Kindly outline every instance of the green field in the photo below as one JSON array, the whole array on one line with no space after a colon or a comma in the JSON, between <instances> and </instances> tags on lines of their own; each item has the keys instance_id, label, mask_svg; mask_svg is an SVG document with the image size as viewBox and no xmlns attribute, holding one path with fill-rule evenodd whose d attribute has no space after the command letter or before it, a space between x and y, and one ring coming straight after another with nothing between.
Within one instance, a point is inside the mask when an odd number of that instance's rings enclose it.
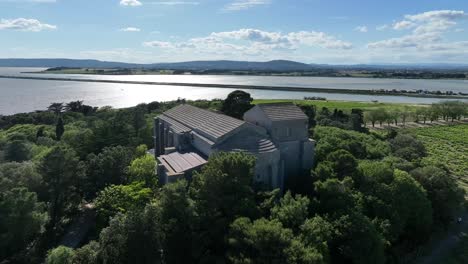
<instances>
[{"instance_id":1,"label":"green field","mask_svg":"<svg viewBox=\"0 0 468 264\"><path fill-rule=\"evenodd\" d=\"M409 131L418 137L425 145L429 154L428 159L432 161L441 163L447 166L459 182L462 187L468 190L468 124L462 124L464 125L448 126L442 126L427 128L423 128L409 129Z\"/></svg>"},{"instance_id":2,"label":"green field","mask_svg":"<svg viewBox=\"0 0 468 264\"><path fill-rule=\"evenodd\" d=\"M269 103L288 102L292 102L298 104L315 105L319 109L325 107L332 109L350 110L354 108L358 108L364 110L370 110L379 108L383 108L387 110L402 109L406 108L410 111L414 111L415 109L423 107L427 107L427 105L412 105L400 103L363 102L344 101L314 100L296 100L270 99L268 100L254 100L253 104Z\"/></svg>"}]
</instances>

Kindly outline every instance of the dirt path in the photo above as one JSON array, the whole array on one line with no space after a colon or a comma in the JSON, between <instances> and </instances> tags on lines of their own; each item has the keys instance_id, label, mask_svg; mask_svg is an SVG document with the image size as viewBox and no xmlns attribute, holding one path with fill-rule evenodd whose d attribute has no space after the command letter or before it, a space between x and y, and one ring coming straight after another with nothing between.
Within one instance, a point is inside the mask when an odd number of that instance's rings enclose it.
<instances>
[{"instance_id":1,"label":"dirt path","mask_svg":"<svg viewBox=\"0 0 468 264\"><path fill-rule=\"evenodd\" d=\"M94 208L92 204L87 204L83 206L83 207L79 216L74 220L61 240L60 245L66 246L71 248L75 248L79 247L85 238L95 221L95 212Z\"/></svg>"},{"instance_id":2,"label":"dirt path","mask_svg":"<svg viewBox=\"0 0 468 264\"><path fill-rule=\"evenodd\" d=\"M437 241L433 246L430 254L421 258L417 263L422 264L435 264L444 263L443 257L447 255L451 250L455 248L460 241L462 236L468 232L468 212L466 212L461 216L463 220L462 223L458 224L454 229L450 230L444 239Z\"/></svg>"}]
</instances>

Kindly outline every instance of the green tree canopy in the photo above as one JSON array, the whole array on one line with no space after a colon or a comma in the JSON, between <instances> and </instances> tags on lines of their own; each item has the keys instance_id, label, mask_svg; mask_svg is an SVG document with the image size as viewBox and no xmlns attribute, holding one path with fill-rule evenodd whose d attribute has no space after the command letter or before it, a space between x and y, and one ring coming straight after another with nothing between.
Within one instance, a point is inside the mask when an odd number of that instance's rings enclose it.
<instances>
[{"instance_id":1,"label":"green tree canopy","mask_svg":"<svg viewBox=\"0 0 468 264\"><path fill-rule=\"evenodd\" d=\"M52 226L56 226L65 214L75 210L81 200L80 187L84 177L84 171L83 164L80 163L74 151L64 146L56 146L46 153L40 162L38 169L42 177L48 191L49 207L49 213Z\"/></svg>"},{"instance_id":2,"label":"green tree canopy","mask_svg":"<svg viewBox=\"0 0 468 264\"><path fill-rule=\"evenodd\" d=\"M31 192L24 188L16 188L0 192L0 259L7 259L19 251L24 249L36 238L38 234L42 233L45 224L47 220L47 215L44 204L37 201L37 197L35 193Z\"/></svg>"},{"instance_id":3,"label":"green tree canopy","mask_svg":"<svg viewBox=\"0 0 468 264\"><path fill-rule=\"evenodd\" d=\"M253 100L250 95L250 94L243 91L237 90L235 91L230 93L227 98L223 101L223 103L221 107L221 111L225 114L231 116L235 118L242 119L245 112L247 112L253 105L251 104Z\"/></svg>"},{"instance_id":4,"label":"green tree canopy","mask_svg":"<svg viewBox=\"0 0 468 264\"><path fill-rule=\"evenodd\" d=\"M455 179L446 171L434 166L427 166L425 167L417 168L411 172L411 175L423 186L427 193L432 205L434 214L434 221L446 226L452 221L463 206L465 191L459 187Z\"/></svg>"},{"instance_id":5,"label":"green tree canopy","mask_svg":"<svg viewBox=\"0 0 468 264\"><path fill-rule=\"evenodd\" d=\"M155 186L158 182L156 174L156 161L154 155L147 154L132 161L132 162L128 169L128 174L131 181L141 181L145 182L146 186L150 187L151 186Z\"/></svg>"},{"instance_id":6,"label":"green tree canopy","mask_svg":"<svg viewBox=\"0 0 468 264\"><path fill-rule=\"evenodd\" d=\"M48 253L45 263L48 264L72 264L75 254L74 250L70 248L63 246L59 246Z\"/></svg>"},{"instance_id":7,"label":"green tree canopy","mask_svg":"<svg viewBox=\"0 0 468 264\"><path fill-rule=\"evenodd\" d=\"M309 214L308 209L310 202L308 198L297 194L294 198L289 191L288 191L276 206L271 209L271 219L275 219L282 223L284 227L296 230L304 223L307 218Z\"/></svg>"},{"instance_id":8,"label":"green tree canopy","mask_svg":"<svg viewBox=\"0 0 468 264\"><path fill-rule=\"evenodd\" d=\"M145 187L143 182L135 182L129 185L114 185L107 187L102 191L99 194L95 200L95 204L98 220L99 227L106 226L110 218L114 216L118 213L125 213L133 209L142 209L150 200L153 194L151 189Z\"/></svg>"},{"instance_id":9,"label":"green tree canopy","mask_svg":"<svg viewBox=\"0 0 468 264\"><path fill-rule=\"evenodd\" d=\"M305 245L300 239L294 237L292 230L283 227L280 222L273 220L267 220L263 218L252 222L247 218L238 218L231 225L228 239L229 243L228 258L230 262L235 263L307 263L314 264L325 263L324 257L317 248Z\"/></svg>"},{"instance_id":10,"label":"green tree canopy","mask_svg":"<svg viewBox=\"0 0 468 264\"><path fill-rule=\"evenodd\" d=\"M224 236L227 232L230 223L238 216L253 216L257 215L256 208L254 191L252 187L254 177L255 157L244 153L220 153L211 157L200 173L196 174L193 179L190 189L190 195L195 202L195 206L197 214L196 227L199 231L196 239L200 241L197 245L200 249L196 249L200 258L209 261L215 261L211 258L223 258L225 250Z\"/></svg>"}]
</instances>

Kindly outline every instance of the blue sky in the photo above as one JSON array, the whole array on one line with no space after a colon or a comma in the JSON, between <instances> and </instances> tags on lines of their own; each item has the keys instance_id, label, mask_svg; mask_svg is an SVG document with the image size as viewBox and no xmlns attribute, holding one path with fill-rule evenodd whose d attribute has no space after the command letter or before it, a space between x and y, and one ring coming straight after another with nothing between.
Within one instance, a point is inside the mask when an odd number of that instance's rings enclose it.
<instances>
[{"instance_id":1,"label":"blue sky","mask_svg":"<svg viewBox=\"0 0 468 264\"><path fill-rule=\"evenodd\" d=\"M468 59L468 1L462 0L255 0L0 0L0 58L79 58L134 62L164 62L220 59L262 61L277 59L288 59L310 63L352 64L359 63L466 63Z\"/></svg>"}]
</instances>

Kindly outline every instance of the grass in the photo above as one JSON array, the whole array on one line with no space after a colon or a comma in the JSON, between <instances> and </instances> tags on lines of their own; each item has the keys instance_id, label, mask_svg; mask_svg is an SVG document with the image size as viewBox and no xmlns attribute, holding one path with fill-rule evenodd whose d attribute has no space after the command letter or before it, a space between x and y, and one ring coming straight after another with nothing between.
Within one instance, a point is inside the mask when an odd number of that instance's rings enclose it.
<instances>
[{"instance_id":1,"label":"grass","mask_svg":"<svg viewBox=\"0 0 468 264\"><path fill-rule=\"evenodd\" d=\"M330 109L335 109L335 108L347 111L352 111L350 110L354 108L358 108L364 110L371 110L379 108L383 108L387 110L402 110L406 108L410 111L416 110L418 108L425 107L428 105L415 105L399 103L363 102L344 101L314 100L294 100L272 99L266 100L254 100L253 104L271 103L288 102L292 102L296 104L315 105L319 109L326 107Z\"/></svg>"},{"instance_id":2,"label":"grass","mask_svg":"<svg viewBox=\"0 0 468 264\"><path fill-rule=\"evenodd\" d=\"M446 165L462 187L468 191L468 124L461 124L463 125L447 126L441 126L426 128L420 128L408 129L409 132L417 136L424 144L429 154L427 158L429 161L439 163Z\"/></svg>"}]
</instances>

